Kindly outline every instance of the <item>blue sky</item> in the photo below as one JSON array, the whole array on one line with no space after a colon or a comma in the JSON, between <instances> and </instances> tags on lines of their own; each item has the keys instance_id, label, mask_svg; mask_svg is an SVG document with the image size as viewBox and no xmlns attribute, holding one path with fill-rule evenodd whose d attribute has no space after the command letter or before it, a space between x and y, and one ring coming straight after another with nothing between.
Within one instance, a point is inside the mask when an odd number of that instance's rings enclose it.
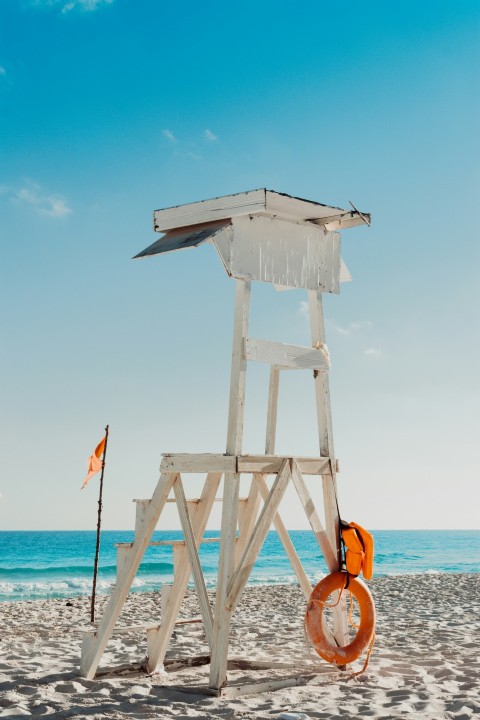
<instances>
[{"instance_id":1,"label":"blue sky","mask_svg":"<svg viewBox=\"0 0 480 720\"><path fill-rule=\"evenodd\" d=\"M0 527L4 529L94 528L97 479L80 495L86 460L108 421L111 427L105 502L105 528L133 527L132 498L152 495L162 452L224 452L234 287L210 247L134 262L130 258L153 241L152 210L261 186L343 207L350 201L373 215L372 227L347 230L343 235L343 253L354 280L326 302L336 452L343 466L338 485L343 516L374 528L478 528L475 496L479 473L478 272L480 9L477 1L252 3L71 0L3 0L0 6L0 204L2 341ZM302 291L277 294L267 286L254 286L251 335L305 344L310 341ZM278 452L317 454L313 390L306 373L287 377L281 387ZM267 370L258 366L248 370L245 451L263 450ZM291 496L285 516L291 528L307 527ZM177 526L175 516L169 515L165 527Z\"/></svg>"}]
</instances>

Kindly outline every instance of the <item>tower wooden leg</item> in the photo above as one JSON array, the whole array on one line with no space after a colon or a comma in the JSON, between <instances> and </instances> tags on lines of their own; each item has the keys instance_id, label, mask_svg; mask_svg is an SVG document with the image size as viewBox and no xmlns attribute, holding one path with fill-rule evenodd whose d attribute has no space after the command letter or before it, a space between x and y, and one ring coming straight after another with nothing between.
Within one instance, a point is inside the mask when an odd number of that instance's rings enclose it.
<instances>
[{"instance_id":1,"label":"tower wooden leg","mask_svg":"<svg viewBox=\"0 0 480 720\"><path fill-rule=\"evenodd\" d=\"M332 547L338 549L339 527L339 519L336 498L335 484L337 480L331 475L323 475L322 478L326 533ZM338 604L333 608L332 615L334 633L335 639L339 646L345 646L350 642L348 616L346 600L346 594L343 593ZM338 596L338 592L332 595L333 604L337 602ZM339 569L339 564L337 560L337 569Z\"/></svg>"},{"instance_id":2,"label":"tower wooden leg","mask_svg":"<svg viewBox=\"0 0 480 720\"><path fill-rule=\"evenodd\" d=\"M227 474L224 480L224 487L221 532L221 540L213 630L210 675L209 683L210 687L219 690L226 684L226 677L229 637L232 611L227 608L227 589L233 574L235 555L237 516L240 478L240 474Z\"/></svg>"},{"instance_id":3,"label":"tower wooden leg","mask_svg":"<svg viewBox=\"0 0 480 720\"><path fill-rule=\"evenodd\" d=\"M334 449L330 400L329 380L327 371L314 371L314 377L319 437L320 456L330 458L330 474L322 476L324 505L325 511L325 530L331 546L334 550L337 560L337 570L340 566L340 537L336 487L336 461ZM322 296L320 291L309 291L308 295L312 342L313 346L325 344L326 340L324 322ZM346 602L344 597L333 611L334 636L340 646L348 644L349 640Z\"/></svg>"},{"instance_id":4,"label":"tower wooden leg","mask_svg":"<svg viewBox=\"0 0 480 720\"><path fill-rule=\"evenodd\" d=\"M226 673L230 627L232 611L227 608L227 589L234 571L240 478L238 473L225 474L224 484L219 565L212 642L210 677L210 686L218 690L226 684ZM228 425L226 451L228 455L239 455L242 446L246 371L247 364L244 355L244 344L248 334L251 282L237 279L236 288L230 390Z\"/></svg>"},{"instance_id":5,"label":"tower wooden leg","mask_svg":"<svg viewBox=\"0 0 480 720\"><path fill-rule=\"evenodd\" d=\"M275 450L276 429L277 419L279 384L279 378L280 372L278 368L272 366L270 370L267 421L265 450L265 454L274 454Z\"/></svg>"}]
</instances>

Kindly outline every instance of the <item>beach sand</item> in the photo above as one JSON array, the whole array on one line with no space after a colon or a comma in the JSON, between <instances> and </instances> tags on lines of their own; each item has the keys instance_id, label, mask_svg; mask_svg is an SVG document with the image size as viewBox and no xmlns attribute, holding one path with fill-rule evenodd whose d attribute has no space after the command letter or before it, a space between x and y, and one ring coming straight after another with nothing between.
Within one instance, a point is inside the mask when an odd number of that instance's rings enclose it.
<instances>
[{"instance_id":1,"label":"beach sand","mask_svg":"<svg viewBox=\"0 0 480 720\"><path fill-rule=\"evenodd\" d=\"M307 685L232 699L183 694L174 685L207 683L208 666L149 676L134 670L105 674L90 682L78 676L82 629L89 626L89 599L85 597L57 600L3 603L0 607L0 717L56 714L57 718L174 718L178 720L185 718L276 718L282 713L304 713L311 718L406 718L466 720L480 714L480 575L428 574L378 578L369 583L377 608L377 638L367 671L356 679L351 674L363 666L360 660L343 672L316 658L306 645L303 632L305 600L296 586L259 586L246 588L234 618L230 655L314 664L323 668ZM114 635L108 646L99 669L142 662L147 651L145 634ZM152 593L130 595L119 625L157 622L160 616L159 594ZM201 624L177 626L167 658L208 653ZM229 671L229 684L293 675L287 670ZM195 595L190 591L181 609L184 618L199 614ZM98 618L107 599L104 595L98 600Z\"/></svg>"}]
</instances>

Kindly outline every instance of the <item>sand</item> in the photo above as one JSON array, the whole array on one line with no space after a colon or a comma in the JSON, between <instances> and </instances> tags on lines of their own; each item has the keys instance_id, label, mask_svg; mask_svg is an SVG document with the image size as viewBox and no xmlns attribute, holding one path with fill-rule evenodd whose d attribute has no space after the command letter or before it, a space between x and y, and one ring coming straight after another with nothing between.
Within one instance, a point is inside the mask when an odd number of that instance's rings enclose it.
<instances>
[{"instance_id":1,"label":"sand","mask_svg":"<svg viewBox=\"0 0 480 720\"><path fill-rule=\"evenodd\" d=\"M313 656L306 646L303 633L304 600L297 586L267 586L246 588L233 622L231 655L315 664L323 670L308 685L233 699L182 694L173 685L206 683L208 666L149 676L134 669L102 675L91 682L79 677L78 672L82 628L88 627L89 598L59 600L5 603L0 605L0 717L51 715L60 718L174 718L178 720L185 718L277 718L283 713L303 713L310 718L408 718L469 720L480 713L479 673L480 665L480 575L427 574L374 579L370 584L377 608L377 641L366 673L352 678L353 671L362 668L360 661L343 673ZM116 635L109 644L100 669L128 664L139 667L146 654L146 640L143 634ZM132 594L119 623L125 625L156 621L159 617L159 597L156 593ZM168 658L208 652L201 624L177 626ZM229 682L292 676L292 671L230 671ZM195 595L189 592L181 612L186 617L198 614ZM99 615L106 600L104 596L98 601Z\"/></svg>"}]
</instances>

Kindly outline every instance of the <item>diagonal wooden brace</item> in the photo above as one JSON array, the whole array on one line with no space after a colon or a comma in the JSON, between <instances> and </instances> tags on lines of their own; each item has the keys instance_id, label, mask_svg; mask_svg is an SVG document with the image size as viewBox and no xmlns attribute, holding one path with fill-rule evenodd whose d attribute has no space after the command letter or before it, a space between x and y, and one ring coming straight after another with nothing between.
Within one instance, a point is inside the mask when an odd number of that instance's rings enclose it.
<instances>
[{"instance_id":1,"label":"diagonal wooden brace","mask_svg":"<svg viewBox=\"0 0 480 720\"><path fill-rule=\"evenodd\" d=\"M208 597L204 577L199 557L191 522L186 499L180 475L178 475L173 487L180 519L185 539L189 559L194 579L196 591L208 643L211 650L212 642L213 617Z\"/></svg>"},{"instance_id":2,"label":"diagonal wooden brace","mask_svg":"<svg viewBox=\"0 0 480 720\"><path fill-rule=\"evenodd\" d=\"M234 608L242 591L246 584L252 568L255 562L277 510L291 476L291 458L285 458L274 482L271 490L258 519L248 543L244 550L234 574L227 588L227 599L226 606L230 611Z\"/></svg>"},{"instance_id":3,"label":"diagonal wooden brace","mask_svg":"<svg viewBox=\"0 0 480 720\"><path fill-rule=\"evenodd\" d=\"M239 531L235 551L235 567L238 567L238 562L250 537L257 518L260 501L260 496L257 484L252 476L248 497L244 500L240 500L238 516L238 525Z\"/></svg>"},{"instance_id":4,"label":"diagonal wooden brace","mask_svg":"<svg viewBox=\"0 0 480 720\"><path fill-rule=\"evenodd\" d=\"M285 526L278 511L273 518L273 524L278 534L280 540L290 561L292 568L296 575L304 595L307 600L309 599L312 591L312 587L299 558ZM259 491L264 502L268 499L269 491L268 487L263 475L257 473L254 477L259 489Z\"/></svg>"},{"instance_id":5,"label":"diagonal wooden brace","mask_svg":"<svg viewBox=\"0 0 480 720\"><path fill-rule=\"evenodd\" d=\"M169 641L173 632L178 615L187 587L191 569L185 545L174 549L177 554L175 562L174 580L162 611L161 625L158 631L152 632L149 641L147 667L148 672L155 672L162 666ZM221 473L208 473L200 500L192 517L191 522L197 549L201 541L221 478Z\"/></svg>"}]
</instances>

